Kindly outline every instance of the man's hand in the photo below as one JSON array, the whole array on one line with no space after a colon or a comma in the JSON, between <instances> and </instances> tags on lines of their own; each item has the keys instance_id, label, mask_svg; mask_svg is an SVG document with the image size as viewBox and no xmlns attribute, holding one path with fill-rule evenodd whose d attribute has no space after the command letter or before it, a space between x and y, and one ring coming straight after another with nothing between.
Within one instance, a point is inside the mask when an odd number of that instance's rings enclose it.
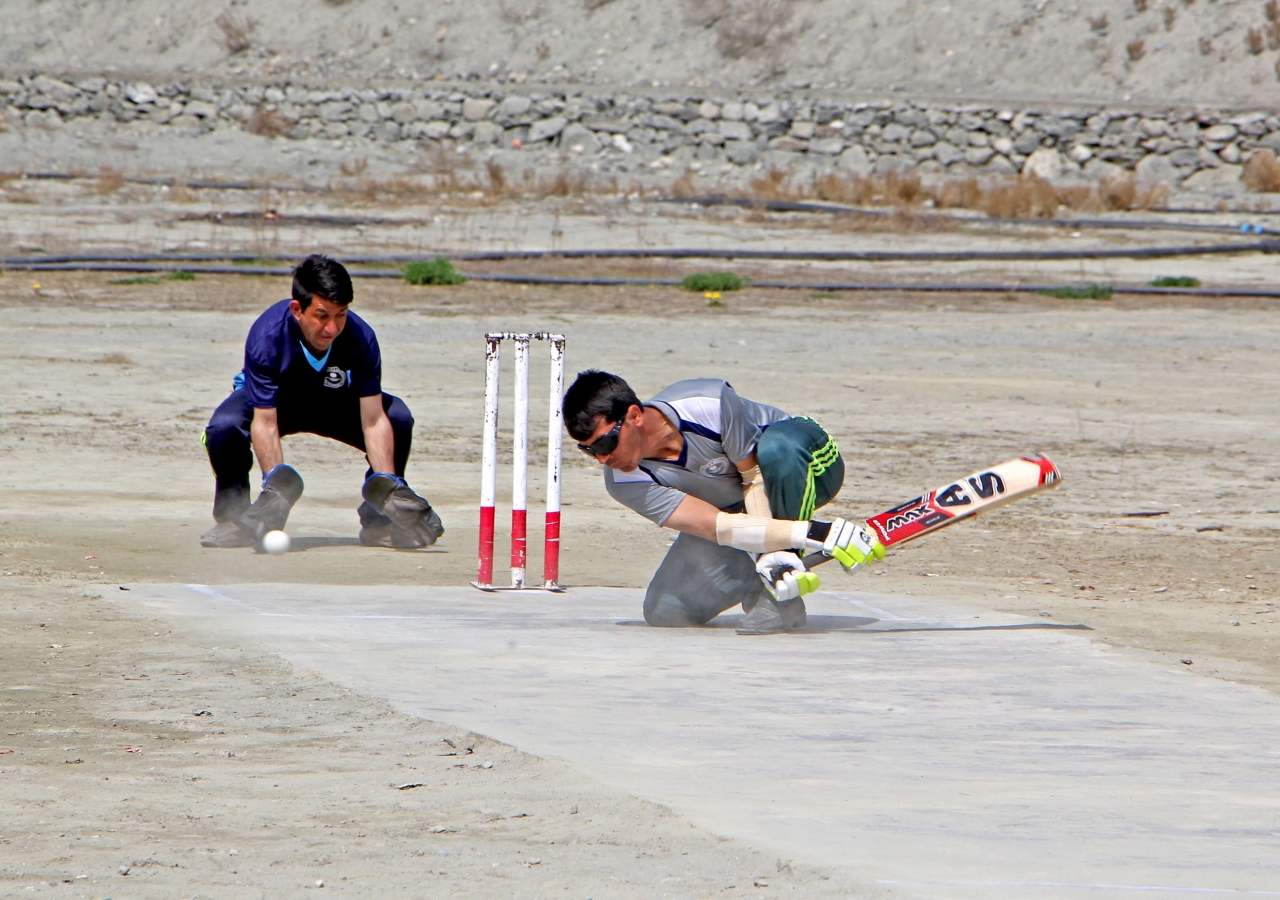
<instances>
[{"instance_id":1,"label":"man's hand","mask_svg":"<svg viewBox=\"0 0 1280 900\"><path fill-rule=\"evenodd\" d=\"M393 523L407 538L411 546L419 547L432 546L444 532L442 522L427 500L414 492L403 479L389 473L374 473L364 484L362 494L367 501L390 519Z\"/></svg>"},{"instance_id":2,"label":"man's hand","mask_svg":"<svg viewBox=\"0 0 1280 900\"><path fill-rule=\"evenodd\" d=\"M829 523L814 521L810 523L809 533L804 549L819 552L834 558L848 571L885 557L885 548L878 538L862 525L838 517Z\"/></svg>"},{"instance_id":3,"label":"man's hand","mask_svg":"<svg viewBox=\"0 0 1280 900\"><path fill-rule=\"evenodd\" d=\"M799 556L790 551L776 551L758 556L756 563L756 568L768 592L778 601L792 600L817 590L819 586L818 575L807 570Z\"/></svg>"},{"instance_id":4,"label":"man's hand","mask_svg":"<svg viewBox=\"0 0 1280 900\"><path fill-rule=\"evenodd\" d=\"M240 523L252 532L255 544L259 544L267 532L284 529L290 510L303 493L303 482L299 474L291 466L280 464L271 469L264 479L261 492L256 500L240 518Z\"/></svg>"}]
</instances>

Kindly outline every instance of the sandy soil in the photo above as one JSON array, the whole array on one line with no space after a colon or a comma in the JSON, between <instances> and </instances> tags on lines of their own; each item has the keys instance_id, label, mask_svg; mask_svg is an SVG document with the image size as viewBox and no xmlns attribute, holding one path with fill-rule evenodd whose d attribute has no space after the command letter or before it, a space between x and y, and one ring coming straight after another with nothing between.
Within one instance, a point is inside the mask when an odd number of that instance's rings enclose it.
<instances>
[{"instance_id":1,"label":"sandy soil","mask_svg":"<svg viewBox=\"0 0 1280 900\"><path fill-rule=\"evenodd\" d=\"M685 89L757 89L801 86L854 92L869 97L918 94L975 99L1271 106L1274 94L1276 56L1262 2L1188 2L1180 0L1084 5L1032 0L905 4L891 0L655 0L641 4L593 0L483 0L433 2L316 0L235 0L229 5L195 6L164 0L50 0L8 15L0 40L0 57L9 71L120 71L172 77L192 72L346 78L473 78ZM1246 39L1254 29L1256 54Z\"/></svg>"},{"instance_id":2,"label":"sandy soil","mask_svg":"<svg viewBox=\"0 0 1280 900\"><path fill-rule=\"evenodd\" d=\"M359 282L356 307L382 335L387 389L406 398L418 419L410 480L440 508L449 533L432 552L392 552L358 547L355 510L363 460L318 438L288 438L285 453L307 478L307 493L289 521L297 551L280 558L198 548L213 485L197 438L210 410L229 389L247 327L261 309L288 291L285 279L216 277L125 285L103 274L46 274L0 273L0 301L9 338L0 349L10 389L0 401L0 751L0 777L15 802L1 827L0 893L158 896L291 895L317 885L375 897L439 882L455 895L709 896L759 883L798 896L863 896L841 873L807 871L691 828L662 809L606 791L557 765L440 725L414 721L243 648L219 648L131 610L126 587L135 582L399 584L460 584L473 577L484 329L548 327L568 334L570 371L597 365L624 373L643 395L683 376L726 375L743 394L818 417L841 441L851 472L833 513L869 515L939 482L1032 449L1050 453L1066 475L1061 489L906 547L860 579L871 590L931 596L1090 625L1097 639L1140 649L1160 664L1280 690L1275 418L1280 317L1264 302L1144 300L1120 295L1108 303L966 296L850 296L746 290L711 306L704 297L666 289L413 288L394 282ZM665 533L608 502L590 461L566 453L564 581L642 587L666 548ZM535 519L543 448L534 440L532 491ZM828 586L850 584L842 572L823 570ZM545 384L545 361L536 356L532 384ZM439 756L472 745L467 757Z\"/></svg>"}]
</instances>

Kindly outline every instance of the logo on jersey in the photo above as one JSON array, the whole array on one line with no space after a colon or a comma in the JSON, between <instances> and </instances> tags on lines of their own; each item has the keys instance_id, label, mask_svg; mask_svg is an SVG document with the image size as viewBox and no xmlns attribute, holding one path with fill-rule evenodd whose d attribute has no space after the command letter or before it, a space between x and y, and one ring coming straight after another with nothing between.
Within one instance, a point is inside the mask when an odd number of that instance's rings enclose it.
<instances>
[{"instance_id":1,"label":"logo on jersey","mask_svg":"<svg viewBox=\"0 0 1280 900\"><path fill-rule=\"evenodd\" d=\"M339 389L347 386L348 382L348 373L342 369L336 366L330 366L324 371L324 387Z\"/></svg>"},{"instance_id":2,"label":"logo on jersey","mask_svg":"<svg viewBox=\"0 0 1280 900\"><path fill-rule=\"evenodd\" d=\"M728 459L724 457L717 457L709 460L700 467L699 472L704 475L711 476L720 476L729 472L731 467Z\"/></svg>"}]
</instances>

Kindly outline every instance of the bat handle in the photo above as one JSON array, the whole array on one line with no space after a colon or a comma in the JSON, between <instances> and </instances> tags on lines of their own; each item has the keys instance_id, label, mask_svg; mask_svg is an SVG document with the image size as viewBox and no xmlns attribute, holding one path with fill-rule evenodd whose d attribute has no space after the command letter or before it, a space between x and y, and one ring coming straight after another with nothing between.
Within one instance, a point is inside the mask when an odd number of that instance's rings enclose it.
<instances>
[{"instance_id":1,"label":"bat handle","mask_svg":"<svg viewBox=\"0 0 1280 900\"><path fill-rule=\"evenodd\" d=\"M806 571L811 570L816 567L832 560L834 557L818 551L807 555L802 560Z\"/></svg>"}]
</instances>

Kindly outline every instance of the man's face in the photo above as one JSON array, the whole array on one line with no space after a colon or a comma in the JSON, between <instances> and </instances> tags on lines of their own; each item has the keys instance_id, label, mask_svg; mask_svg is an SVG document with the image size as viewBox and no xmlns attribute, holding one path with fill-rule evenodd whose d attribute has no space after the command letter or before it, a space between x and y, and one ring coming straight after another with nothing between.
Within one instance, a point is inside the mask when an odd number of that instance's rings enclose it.
<instances>
[{"instance_id":1,"label":"man's face","mask_svg":"<svg viewBox=\"0 0 1280 900\"><path fill-rule=\"evenodd\" d=\"M327 352L333 342L342 332L346 324L348 312L347 307L315 295L305 312L297 300L291 300L290 309L302 333L304 342L309 349L320 354Z\"/></svg>"},{"instance_id":2,"label":"man's face","mask_svg":"<svg viewBox=\"0 0 1280 900\"><path fill-rule=\"evenodd\" d=\"M618 442L616 447L610 454L596 454L596 460L616 470L627 472L634 471L643 457L642 435L640 426L643 418L641 407L632 405L629 409L618 432ZM595 426L589 440L581 442L585 444L591 444L611 431L617 423L608 421L602 416L597 418Z\"/></svg>"}]
</instances>

